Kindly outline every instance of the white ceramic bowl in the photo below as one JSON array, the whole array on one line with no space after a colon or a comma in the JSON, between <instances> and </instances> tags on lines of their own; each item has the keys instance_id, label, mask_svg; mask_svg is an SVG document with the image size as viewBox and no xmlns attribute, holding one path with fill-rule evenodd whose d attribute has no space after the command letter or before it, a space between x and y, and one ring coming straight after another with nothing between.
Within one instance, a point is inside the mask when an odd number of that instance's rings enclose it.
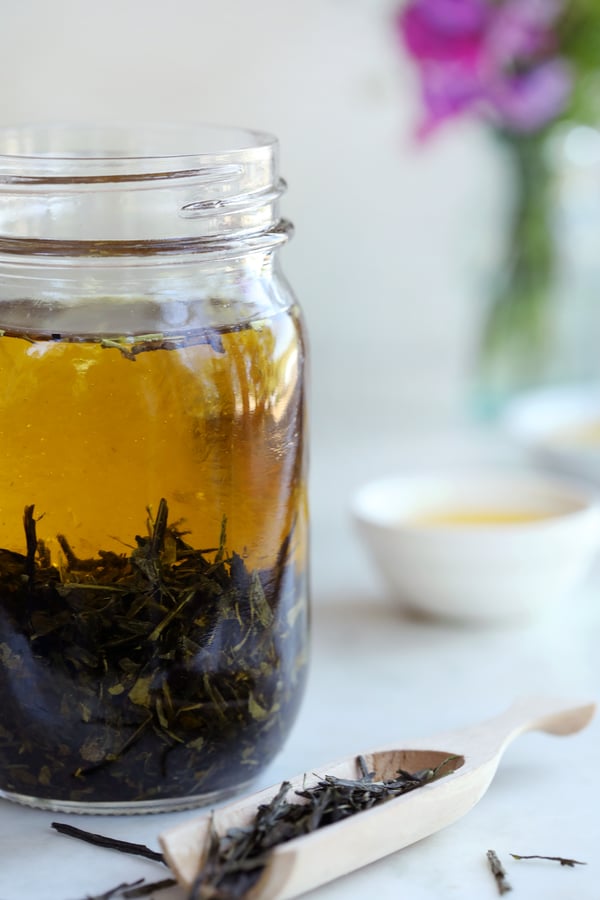
<instances>
[{"instance_id":1,"label":"white ceramic bowl","mask_svg":"<svg viewBox=\"0 0 600 900\"><path fill-rule=\"evenodd\" d=\"M372 557L395 597L407 606L431 615L482 622L523 621L535 619L569 595L587 574L600 547L600 504L595 492L578 484L529 472L495 470L409 474L368 483L355 496L353 506L354 519ZM440 515L462 513L463 525L440 522ZM508 519L500 524L474 522L489 513ZM516 512L527 520L508 522Z\"/></svg>"},{"instance_id":2,"label":"white ceramic bowl","mask_svg":"<svg viewBox=\"0 0 600 900\"><path fill-rule=\"evenodd\" d=\"M504 424L509 434L523 446L533 453L535 459L546 467L561 473L583 477L600 485L600 386L588 385L575 385L563 387L545 388L523 394L509 405L504 416Z\"/></svg>"}]
</instances>

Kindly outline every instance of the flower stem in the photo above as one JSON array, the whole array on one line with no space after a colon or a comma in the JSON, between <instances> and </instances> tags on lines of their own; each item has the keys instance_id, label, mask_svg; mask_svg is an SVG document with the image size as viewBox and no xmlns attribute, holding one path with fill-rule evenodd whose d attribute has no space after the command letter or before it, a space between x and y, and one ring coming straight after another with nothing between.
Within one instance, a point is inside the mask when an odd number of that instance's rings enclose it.
<instances>
[{"instance_id":1,"label":"flower stem","mask_svg":"<svg viewBox=\"0 0 600 900\"><path fill-rule=\"evenodd\" d=\"M514 185L514 202L509 223L509 234L501 274L493 285L493 297L482 340L480 366L484 381L493 393L500 394L532 385L541 379L551 351L551 321L550 310L555 269L554 236L552 224L554 204L553 176L546 152L545 133L532 135L500 133L512 166Z\"/></svg>"}]
</instances>

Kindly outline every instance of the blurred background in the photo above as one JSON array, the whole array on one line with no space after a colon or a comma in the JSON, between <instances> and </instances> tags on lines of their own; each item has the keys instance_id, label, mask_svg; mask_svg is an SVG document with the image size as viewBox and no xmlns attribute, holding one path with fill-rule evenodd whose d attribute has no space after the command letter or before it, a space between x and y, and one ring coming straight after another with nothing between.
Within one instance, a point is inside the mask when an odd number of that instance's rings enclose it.
<instances>
[{"instance_id":1,"label":"blurred background","mask_svg":"<svg viewBox=\"0 0 600 900\"><path fill-rule=\"evenodd\" d=\"M595 383L599 373L600 304L595 301L599 281L600 163L598 64L600 57L600 10L587 0L409 0L304 0L300 3L234 0L104 0L100 4L71 0L3 0L0 39L0 124L52 121L200 121L262 129L280 137L283 174L289 185L282 211L296 226L296 236L282 252L282 264L306 313L312 360L313 508L318 511L317 572L325 578L327 531L346 522L347 500L355 483L384 469L427 459L422 441L402 456L417 434L434 440L438 459L453 456L439 447L438 435L490 423L504 402L523 388L550 383ZM461 440L457 456L468 460L474 443ZM492 359L482 366L481 345ZM600 399L594 414L600 423Z\"/></svg>"},{"instance_id":2,"label":"blurred background","mask_svg":"<svg viewBox=\"0 0 600 900\"><path fill-rule=\"evenodd\" d=\"M203 121L264 129L280 137L283 174L289 185L282 212L295 223L296 237L283 252L282 263L305 311L312 350L312 432L315 443L332 435L377 436L443 424L469 415L473 359L485 306L482 285L498 252L507 193L505 165L493 142L479 124L461 120L421 145L414 136L420 112L416 73L399 44L394 21L399 5L388 0L305 0L300 4L269 0L221 0L217 3L188 0L105 0L100 4L69 0L4 0L0 38L0 124L46 121Z\"/></svg>"}]
</instances>

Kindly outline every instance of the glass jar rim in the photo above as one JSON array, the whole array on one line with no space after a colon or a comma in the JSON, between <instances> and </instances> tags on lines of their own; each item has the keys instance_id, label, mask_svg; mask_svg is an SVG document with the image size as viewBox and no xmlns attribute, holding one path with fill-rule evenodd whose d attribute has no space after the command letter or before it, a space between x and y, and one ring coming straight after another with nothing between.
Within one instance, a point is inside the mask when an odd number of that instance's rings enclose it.
<instances>
[{"instance_id":1,"label":"glass jar rim","mask_svg":"<svg viewBox=\"0 0 600 900\"><path fill-rule=\"evenodd\" d=\"M67 125L43 124L0 127L0 245L27 240L30 251L37 241L46 253L49 243L86 244L115 244L148 242L199 241L209 244L243 240L275 232L281 240L278 200L286 186L278 174L278 140L267 132L217 125L185 124L79 124Z\"/></svg>"},{"instance_id":2,"label":"glass jar rim","mask_svg":"<svg viewBox=\"0 0 600 900\"><path fill-rule=\"evenodd\" d=\"M115 123L102 124L82 123L66 124L40 123L0 127L0 184L29 181L46 177L53 180L67 170L73 178L83 181L87 172L90 180L95 180L98 170L104 168L120 179L126 178L128 174L134 178L162 176L182 170L192 170L217 158L234 160L272 152L278 142L274 136L266 132L229 126L174 123L155 124L145 123L134 125Z\"/></svg>"}]
</instances>

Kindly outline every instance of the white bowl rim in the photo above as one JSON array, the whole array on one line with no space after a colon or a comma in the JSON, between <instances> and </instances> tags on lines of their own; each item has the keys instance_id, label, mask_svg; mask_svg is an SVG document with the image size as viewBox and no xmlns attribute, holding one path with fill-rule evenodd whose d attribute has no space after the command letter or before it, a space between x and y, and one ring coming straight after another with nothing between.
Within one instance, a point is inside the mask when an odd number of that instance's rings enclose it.
<instances>
[{"instance_id":1,"label":"white bowl rim","mask_svg":"<svg viewBox=\"0 0 600 900\"><path fill-rule=\"evenodd\" d=\"M557 528L589 517L600 519L600 492L587 482L571 477L556 475L542 471L514 467L482 466L474 468L460 467L450 468L417 468L371 480L365 483L356 490L351 501L351 512L355 520L363 524L398 531L435 534L472 535L476 532L498 535ZM477 488L511 490L515 492L515 505L519 505L518 488L536 489L546 493L549 500L570 504L572 508L554 509L551 515L515 523L477 523L460 525L420 523L399 510L396 515L382 514L374 509L373 498L376 493L386 492L392 506L394 492L406 487L414 489L420 486L432 488L436 485L472 491Z\"/></svg>"},{"instance_id":2,"label":"white bowl rim","mask_svg":"<svg viewBox=\"0 0 600 900\"><path fill-rule=\"evenodd\" d=\"M528 391L515 398L507 407L502 417L502 423L506 430L515 438L529 442L545 442L559 429L586 423L592 419L600 419L600 386L588 385L559 385ZM597 455L598 450L581 445L575 447L559 445L560 451L586 454L592 452Z\"/></svg>"}]
</instances>

